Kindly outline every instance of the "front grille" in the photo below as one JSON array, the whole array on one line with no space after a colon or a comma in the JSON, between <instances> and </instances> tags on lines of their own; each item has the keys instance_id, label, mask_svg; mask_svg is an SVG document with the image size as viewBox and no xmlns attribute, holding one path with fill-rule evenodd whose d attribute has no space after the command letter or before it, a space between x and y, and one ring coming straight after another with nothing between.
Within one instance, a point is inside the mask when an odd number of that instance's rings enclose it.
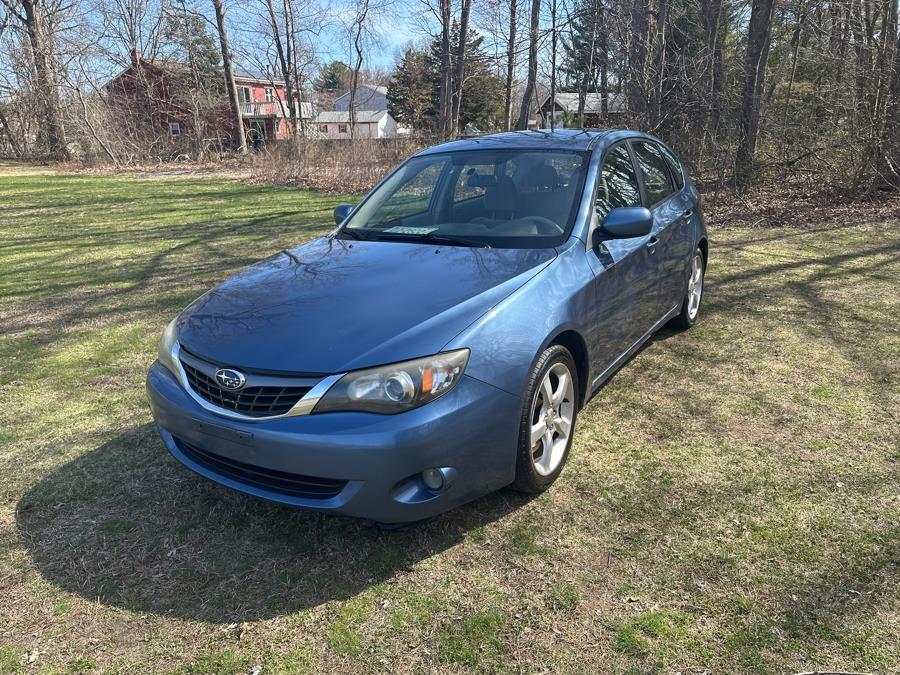
<instances>
[{"instance_id":1,"label":"front grille","mask_svg":"<svg viewBox=\"0 0 900 675\"><path fill-rule=\"evenodd\" d=\"M346 480L322 478L293 474L248 464L208 452L198 447L176 438L177 448L193 461L209 470L226 477L273 492L289 496L310 499L329 499L338 495L347 484Z\"/></svg>"},{"instance_id":2,"label":"front grille","mask_svg":"<svg viewBox=\"0 0 900 675\"><path fill-rule=\"evenodd\" d=\"M290 386L258 386L246 387L238 391L231 391L221 388L215 380L182 359L181 363L191 388L203 399L219 407L253 417L265 417L286 414L312 387Z\"/></svg>"}]
</instances>

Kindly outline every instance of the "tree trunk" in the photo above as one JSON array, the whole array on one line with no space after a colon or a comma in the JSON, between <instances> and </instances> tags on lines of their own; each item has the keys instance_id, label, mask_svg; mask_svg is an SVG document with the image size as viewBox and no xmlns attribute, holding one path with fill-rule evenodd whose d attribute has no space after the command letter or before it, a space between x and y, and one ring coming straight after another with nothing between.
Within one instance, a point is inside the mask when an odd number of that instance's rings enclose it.
<instances>
[{"instance_id":1,"label":"tree trunk","mask_svg":"<svg viewBox=\"0 0 900 675\"><path fill-rule=\"evenodd\" d=\"M706 40L706 48L710 59L706 87L710 97L710 102L708 110L708 128L711 136L716 139L721 118L722 106L724 72L722 56L722 42L723 24L721 20L722 12L722 0L701 0L701 14Z\"/></svg>"},{"instance_id":2,"label":"tree trunk","mask_svg":"<svg viewBox=\"0 0 900 675\"><path fill-rule=\"evenodd\" d=\"M212 0L216 16L216 21L223 61L223 65L226 89L228 96L234 130L233 141L236 145L236 149L242 154L247 153L247 146L243 128L243 121L235 81L225 22L225 11L221 0Z\"/></svg>"},{"instance_id":3,"label":"tree trunk","mask_svg":"<svg viewBox=\"0 0 900 675\"><path fill-rule=\"evenodd\" d=\"M25 13L24 22L29 37L34 63L36 84L44 107L44 127L46 134L49 157L56 159L68 159L69 155L63 122L58 90L53 72L53 61L48 40L44 32L45 25L38 0L21 0L21 6Z\"/></svg>"},{"instance_id":4,"label":"tree trunk","mask_svg":"<svg viewBox=\"0 0 900 675\"><path fill-rule=\"evenodd\" d=\"M454 80L454 92L452 118L452 133L456 136L460 131L460 112L464 85L466 48L468 27L472 0L462 0L459 25L459 38L456 57Z\"/></svg>"},{"instance_id":5,"label":"tree trunk","mask_svg":"<svg viewBox=\"0 0 900 675\"><path fill-rule=\"evenodd\" d=\"M659 0L659 9L657 19L657 29L656 33L654 62L655 68L653 84L651 95L652 104L650 112L650 127L657 127L662 119L662 102L666 56L667 25L669 5L669 0Z\"/></svg>"},{"instance_id":6,"label":"tree trunk","mask_svg":"<svg viewBox=\"0 0 900 675\"><path fill-rule=\"evenodd\" d=\"M441 77L439 97L438 125L441 138L447 138L450 132L452 113L452 84L450 54L451 49L450 38L452 1L448 0L440 0L440 7L442 28L441 37Z\"/></svg>"},{"instance_id":7,"label":"tree trunk","mask_svg":"<svg viewBox=\"0 0 900 675\"><path fill-rule=\"evenodd\" d=\"M774 6L774 0L753 0L749 26L742 98L739 120L740 135L735 164L735 185L742 188L752 181L754 170L754 158L759 124L761 95L764 83L771 36L771 25Z\"/></svg>"},{"instance_id":8,"label":"tree trunk","mask_svg":"<svg viewBox=\"0 0 900 675\"><path fill-rule=\"evenodd\" d=\"M527 80L519 115L518 129L523 130L527 129L528 122L531 106L531 101L534 95L537 76L537 57L541 0L532 0L529 39L529 50Z\"/></svg>"},{"instance_id":9,"label":"tree trunk","mask_svg":"<svg viewBox=\"0 0 900 675\"><path fill-rule=\"evenodd\" d=\"M285 99L288 103L292 132L292 141L296 142L300 135L299 106L294 107L294 95L295 91L293 74L296 69L294 61L296 52L292 47L290 36L292 32L291 28L293 24L293 9L292 0L283 0L283 10L285 15L287 39L283 41L281 29L273 4L273 0L266 0L266 4L275 48L277 61L285 88Z\"/></svg>"},{"instance_id":10,"label":"tree trunk","mask_svg":"<svg viewBox=\"0 0 900 675\"><path fill-rule=\"evenodd\" d=\"M0 123L8 139L16 158L22 158L22 150L16 138L2 109L0 109Z\"/></svg>"},{"instance_id":11,"label":"tree trunk","mask_svg":"<svg viewBox=\"0 0 900 675\"><path fill-rule=\"evenodd\" d=\"M556 15L557 7L557 0L551 0L551 79L550 92L551 108L550 127L553 132L556 127L556 114L555 109L557 76L556 71L557 43L557 19Z\"/></svg>"},{"instance_id":12,"label":"tree trunk","mask_svg":"<svg viewBox=\"0 0 900 675\"><path fill-rule=\"evenodd\" d=\"M505 84L504 111L504 122L506 131L511 130L512 98L512 89L516 59L515 60L516 51L515 47L516 41L517 11L517 0L510 0L510 11L509 34L507 49L506 78Z\"/></svg>"},{"instance_id":13,"label":"tree trunk","mask_svg":"<svg viewBox=\"0 0 900 675\"><path fill-rule=\"evenodd\" d=\"M596 84L594 75L595 69L595 60L597 56L598 44L603 38L601 34L601 18L603 9L602 0L596 0L592 3L593 11L590 17L590 38L587 59L578 90L578 105L577 114L581 128L585 128L585 114L586 96L592 83Z\"/></svg>"},{"instance_id":14,"label":"tree trunk","mask_svg":"<svg viewBox=\"0 0 900 675\"><path fill-rule=\"evenodd\" d=\"M349 129L351 141L355 139L356 133L357 110L356 109L356 98L359 82L359 76L362 66L363 59L362 44L362 36L369 7L368 0L362 0L357 8L357 13L354 22L354 40L353 45L354 49L355 61L354 66L352 71L350 97L348 110L349 125Z\"/></svg>"},{"instance_id":15,"label":"tree trunk","mask_svg":"<svg viewBox=\"0 0 900 675\"><path fill-rule=\"evenodd\" d=\"M598 2L598 24L595 29L599 34L599 42L598 46L600 59L599 64L599 73L600 79L599 83L600 101L601 108L599 113L604 125L608 119L608 93L609 51L606 27L606 16L603 5Z\"/></svg>"},{"instance_id":16,"label":"tree trunk","mask_svg":"<svg viewBox=\"0 0 900 675\"><path fill-rule=\"evenodd\" d=\"M627 89L628 107L633 123L637 126L642 126L646 116L646 75L647 35L649 27L648 13L649 14L648 0L633 0L630 25L631 35L631 43L629 53L629 59Z\"/></svg>"}]
</instances>

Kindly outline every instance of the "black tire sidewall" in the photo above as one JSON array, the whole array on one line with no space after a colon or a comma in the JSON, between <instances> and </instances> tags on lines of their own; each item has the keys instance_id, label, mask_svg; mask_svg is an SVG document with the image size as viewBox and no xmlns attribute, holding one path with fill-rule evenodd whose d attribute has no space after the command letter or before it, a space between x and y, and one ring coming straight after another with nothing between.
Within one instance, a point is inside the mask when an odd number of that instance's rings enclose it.
<instances>
[{"instance_id":1,"label":"black tire sidewall","mask_svg":"<svg viewBox=\"0 0 900 675\"><path fill-rule=\"evenodd\" d=\"M705 284L706 262L701 249L696 247L689 260L687 277L685 283L685 290L682 302L681 311L675 320L676 325L682 328L689 328L696 324L699 319L705 293ZM704 284L701 290L700 302L698 306L696 314L692 319L689 314L689 293L688 289L693 259L699 254L702 261L702 279Z\"/></svg>"},{"instance_id":2,"label":"black tire sidewall","mask_svg":"<svg viewBox=\"0 0 900 675\"><path fill-rule=\"evenodd\" d=\"M579 409L579 390L580 384L578 374L573 357L568 350L560 345L552 345L540 355L526 383L522 409L520 417L519 432L516 460L516 475L512 487L517 490L533 494L543 492L556 480L561 473L567 461L574 437L577 416ZM569 369L573 382L576 401L573 416L572 427L564 453L559 465L552 473L545 476L538 474L533 465L531 442L531 413L536 392L549 369L557 363L562 363Z\"/></svg>"}]
</instances>

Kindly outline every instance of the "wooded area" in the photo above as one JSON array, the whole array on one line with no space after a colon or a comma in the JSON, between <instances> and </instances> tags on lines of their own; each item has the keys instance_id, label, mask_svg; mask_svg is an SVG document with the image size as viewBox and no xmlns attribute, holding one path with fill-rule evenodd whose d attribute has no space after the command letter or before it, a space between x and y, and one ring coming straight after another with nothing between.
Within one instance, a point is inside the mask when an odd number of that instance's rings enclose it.
<instances>
[{"instance_id":1,"label":"wooded area","mask_svg":"<svg viewBox=\"0 0 900 675\"><path fill-rule=\"evenodd\" d=\"M249 0L239 5L217 0L0 0L0 153L4 156L128 163L165 159L168 140L154 121L154 91L146 85L142 106L114 107L102 85L113 75L137 61L179 63L187 73L178 103L193 116L191 159L209 159L247 151L243 133L224 137L212 128L225 99L235 128L240 129L241 110L234 84L234 62L268 74L283 87L288 100L318 101L342 90L351 91L351 117L358 86L365 82L387 84L391 115L424 143L465 133L525 128L534 123L536 109L550 92L575 92L579 108L551 118L550 125L584 126L587 94L601 97L601 126L627 126L651 131L669 142L704 181L741 187L763 180L791 180L846 196L900 188L900 35L897 0L535 0L351 0L336 4L312 0ZM398 52L389 71L379 59L395 17L409 17L416 37ZM297 105L290 108L293 147L315 141ZM329 56L346 52L346 64Z\"/></svg>"}]
</instances>

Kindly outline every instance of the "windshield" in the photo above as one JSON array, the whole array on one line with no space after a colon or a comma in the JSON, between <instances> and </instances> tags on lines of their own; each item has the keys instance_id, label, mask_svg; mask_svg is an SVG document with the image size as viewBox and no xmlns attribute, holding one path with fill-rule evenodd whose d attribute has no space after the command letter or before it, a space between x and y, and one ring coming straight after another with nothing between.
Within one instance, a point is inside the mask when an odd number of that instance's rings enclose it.
<instances>
[{"instance_id":1,"label":"windshield","mask_svg":"<svg viewBox=\"0 0 900 675\"><path fill-rule=\"evenodd\" d=\"M560 245L569 234L583 187L588 159L587 152L527 150L476 150L415 157L403 165L370 195L346 221L338 235L360 239L418 241L466 246L487 246L503 248L542 248Z\"/></svg>"}]
</instances>

